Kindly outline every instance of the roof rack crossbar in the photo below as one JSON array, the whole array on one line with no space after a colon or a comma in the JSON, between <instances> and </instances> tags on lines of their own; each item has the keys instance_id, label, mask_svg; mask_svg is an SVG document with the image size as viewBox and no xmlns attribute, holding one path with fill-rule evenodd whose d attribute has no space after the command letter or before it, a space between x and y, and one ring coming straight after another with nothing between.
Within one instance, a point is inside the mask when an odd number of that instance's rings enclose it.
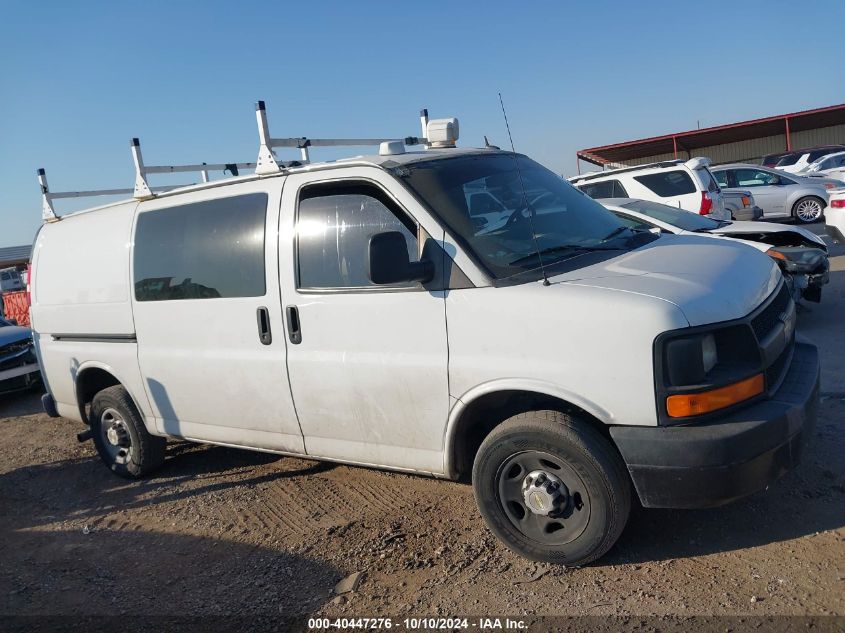
<instances>
[{"instance_id":1,"label":"roof rack crossbar","mask_svg":"<svg viewBox=\"0 0 845 633\"><path fill-rule=\"evenodd\" d=\"M104 189L80 191L51 192L48 187L45 170L38 168L37 173L42 196L42 218L46 223L61 219L56 214L52 201L56 199L120 195L131 194L135 199L142 200L152 198L154 194L190 186L197 183L177 184L158 186L150 186L147 180L148 174L193 172L201 174L202 182L209 182L209 172L216 171L228 172L235 176L239 176L241 170L255 169L257 165L251 162L229 163L204 163L185 165L162 165L148 166L144 164L139 138L133 138L130 144L135 170L135 188Z\"/></svg>"},{"instance_id":2,"label":"roof rack crossbar","mask_svg":"<svg viewBox=\"0 0 845 633\"><path fill-rule=\"evenodd\" d=\"M135 170L135 182L133 188L54 192L49 191L45 169L38 169L37 173L42 196L42 218L46 223L61 219L55 212L53 200L58 199L131 194L137 200L148 200L158 193L191 186L197 183L151 187L147 178L151 174L193 172L200 174L204 183L209 182L209 171L229 172L234 176L240 176L240 170L253 169L256 175L276 174L286 169L310 163L309 147L351 147L380 146L385 143L397 144L402 143L406 146L422 145L426 147L454 147L458 136L458 121L454 118L429 121L427 109L423 109L420 113L422 136L371 138L323 139L299 138L274 138L270 136L265 103L259 100L256 104L256 118L258 126L260 146L256 162L227 163L201 163L186 165L144 165L139 138L133 138L130 144ZM272 148L295 148L300 150L301 161L278 161ZM385 151L392 152L396 147L387 147Z\"/></svg>"},{"instance_id":3,"label":"roof rack crossbar","mask_svg":"<svg viewBox=\"0 0 845 633\"><path fill-rule=\"evenodd\" d=\"M256 106L256 117L258 128L260 145L255 173L261 175L277 173L283 166L276 158L272 148L295 148L300 150L300 164L306 164L310 162L309 147L353 147L378 146L386 142L401 141L407 146L423 145L428 146L428 140L424 137L409 136L405 137L361 138L336 138L319 139L304 137L280 138L274 138L270 136L265 101L257 101ZM424 133L428 120L427 110L422 110L421 115L421 123Z\"/></svg>"}]
</instances>

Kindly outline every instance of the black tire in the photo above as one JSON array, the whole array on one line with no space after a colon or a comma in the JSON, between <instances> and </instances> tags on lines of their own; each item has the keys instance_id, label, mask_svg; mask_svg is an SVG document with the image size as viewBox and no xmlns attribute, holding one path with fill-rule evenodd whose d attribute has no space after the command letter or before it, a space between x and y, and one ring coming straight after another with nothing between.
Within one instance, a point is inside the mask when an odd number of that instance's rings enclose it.
<instances>
[{"instance_id":1,"label":"black tire","mask_svg":"<svg viewBox=\"0 0 845 633\"><path fill-rule=\"evenodd\" d=\"M585 565L601 557L612 547L624 529L631 507L631 486L626 467L612 444L588 424L573 416L555 411L536 411L515 415L495 428L483 441L475 458L473 469L473 485L479 509L489 529L512 550L531 560L574 566ZM506 498L518 488L522 495L530 473L525 473L538 458L542 470L558 477L552 485L565 490L556 499L560 505L558 519L542 516L531 511L524 497L522 503L523 520L518 519L520 501ZM530 527L524 521L536 525Z\"/></svg>"},{"instance_id":2,"label":"black tire","mask_svg":"<svg viewBox=\"0 0 845 633\"><path fill-rule=\"evenodd\" d=\"M115 473L125 478L134 479L140 478L161 467L165 460L166 438L151 435L147 430L140 415L126 390L120 384L102 390L94 396L90 409L90 421L93 438L97 451L104 463ZM112 432L110 439L109 428Z\"/></svg>"},{"instance_id":3,"label":"black tire","mask_svg":"<svg viewBox=\"0 0 845 633\"><path fill-rule=\"evenodd\" d=\"M793 205L791 212L793 217L800 223L808 224L820 221L823 216L825 205L824 201L814 196L804 196L796 201ZM810 218L802 209L805 207L815 209L814 215Z\"/></svg>"}]
</instances>

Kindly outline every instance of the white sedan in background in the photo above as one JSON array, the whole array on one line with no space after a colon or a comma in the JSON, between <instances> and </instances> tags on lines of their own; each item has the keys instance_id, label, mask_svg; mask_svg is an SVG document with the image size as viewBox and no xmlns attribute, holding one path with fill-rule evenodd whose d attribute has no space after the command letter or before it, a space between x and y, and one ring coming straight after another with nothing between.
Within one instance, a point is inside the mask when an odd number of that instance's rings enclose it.
<instances>
[{"instance_id":1,"label":"white sedan in background","mask_svg":"<svg viewBox=\"0 0 845 633\"><path fill-rule=\"evenodd\" d=\"M797 301L801 298L816 302L820 301L822 288L829 280L829 265L826 244L821 237L802 227L768 222L733 221L717 220L651 201L627 198L611 198L597 200L616 215L621 221L634 230L646 230L683 235L707 235L717 239L736 239L765 253L776 260L791 288L793 297Z\"/></svg>"}]
</instances>

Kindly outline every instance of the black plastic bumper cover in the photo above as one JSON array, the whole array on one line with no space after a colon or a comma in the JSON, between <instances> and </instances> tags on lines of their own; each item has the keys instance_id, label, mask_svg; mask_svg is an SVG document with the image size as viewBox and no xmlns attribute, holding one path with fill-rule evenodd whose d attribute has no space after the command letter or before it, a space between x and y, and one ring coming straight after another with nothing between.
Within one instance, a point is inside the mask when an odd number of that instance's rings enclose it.
<instances>
[{"instance_id":1,"label":"black plastic bumper cover","mask_svg":"<svg viewBox=\"0 0 845 633\"><path fill-rule=\"evenodd\" d=\"M816 346L796 340L792 362L781 386L771 398L731 414L722 419L692 426L674 427L611 427L610 433L625 461L642 504L654 508L699 508L721 505L763 489L798 464L805 441L811 436L817 414L819 382L819 360Z\"/></svg>"}]
</instances>

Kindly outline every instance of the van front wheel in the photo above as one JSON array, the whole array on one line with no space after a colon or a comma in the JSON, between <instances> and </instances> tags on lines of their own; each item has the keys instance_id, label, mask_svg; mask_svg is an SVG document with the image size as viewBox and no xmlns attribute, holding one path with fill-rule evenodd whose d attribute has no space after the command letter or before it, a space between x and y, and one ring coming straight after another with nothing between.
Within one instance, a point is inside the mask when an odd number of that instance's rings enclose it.
<instances>
[{"instance_id":1,"label":"van front wheel","mask_svg":"<svg viewBox=\"0 0 845 633\"><path fill-rule=\"evenodd\" d=\"M495 428L485 439L476 456L473 469L473 485L480 512L491 531L511 549L531 560L576 566L587 564L604 555L618 539L627 521L631 500L630 483L625 465L609 441L587 424L572 416L555 411L535 411L514 416Z\"/></svg>"},{"instance_id":2,"label":"van front wheel","mask_svg":"<svg viewBox=\"0 0 845 633\"><path fill-rule=\"evenodd\" d=\"M93 439L98 453L105 464L114 472L123 477L132 479L139 478L158 468L165 462L166 439L151 435L147 430L142 419L129 395L122 386L117 385L103 390L96 394L90 407L90 420Z\"/></svg>"}]
</instances>

